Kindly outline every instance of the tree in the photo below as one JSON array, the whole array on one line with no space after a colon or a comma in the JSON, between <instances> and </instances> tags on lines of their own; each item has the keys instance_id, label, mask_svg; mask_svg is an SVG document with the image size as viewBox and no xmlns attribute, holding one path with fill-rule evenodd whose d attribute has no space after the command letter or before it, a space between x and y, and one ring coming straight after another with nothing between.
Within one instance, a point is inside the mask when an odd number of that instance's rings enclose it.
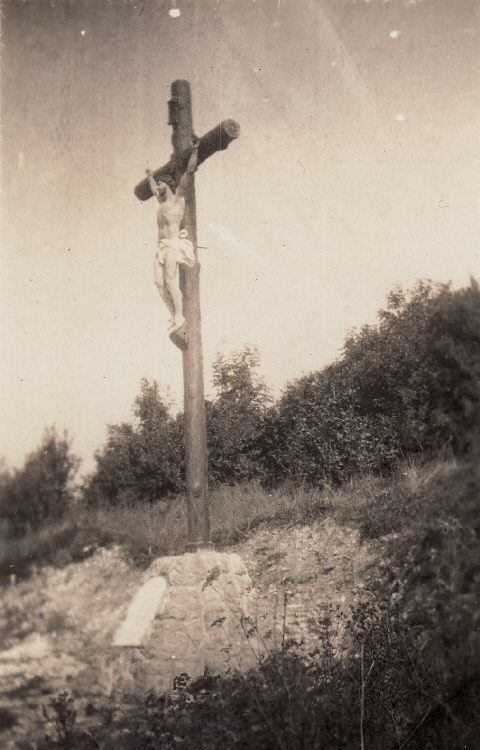
<instances>
[{"instance_id":1,"label":"tree","mask_svg":"<svg viewBox=\"0 0 480 750\"><path fill-rule=\"evenodd\" d=\"M480 290L475 280L465 289L452 291L448 285L419 281L410 294L395 288L388 297L386 309L379 312L379 323L348 334L341 359L322 370L304 377L287 386L279 402L268 417L268 428L265 432L265 458L269 473L277 481L289 478L313 483L343 481L363 471L385 472L389 470L401 456L431 454L446 446L459 455L469 448L480 423Z\"/></svg>"},{"instance_id":2,"label":"tree","mask_svg":"<svg viewBox=\"0 0 480 750\"><path fill-rule=\"evenodd\" d=\"M162 398L157 381L150 383L143 378L140 394L135 401L134 410L136 421L135 431L138 449L137 475L139 488L143 497L155 501L167 495L178 491L183 488L184 474L183 427L183 415L176 419L171 416L172 401Z\"/></svg>"},{"instance_id":3,"label":"tree","mask_svg":"<svg viewBox=\"0 0 480 750\"><path fill-rule=\"evenodd\" d=\"M80 463L78 458L71 453L71 445L66 433L60 438L57 434L55 428L51 427L45 431L41 444L35 451L28 455L22 468L4 476L0 485L0 516L6 520L13 534L21 535L32 529L36 529L50 518L62 518L74 499L73 481Z\"/></svg>"},{"instance_id":4,"label":"tree","mask_svg":"<svg viewBox=\"0 0 480 750\"><path fill-rule=\"evenodd\" d=\"M270 392L259 372L260 360L257 350L247 346L241 351L235 352L228 358L219 354L213 364L213 375L212 382L216 390L216 400L207 404L207 435L210 479L214 483L234 484L256 478L263 478L263 467L261 459L263 429L266 415L271 399Z\"/></svg>"},{"instance_id":5,"label":"tree","mask_svg":"<svg viewBox=\"0 0 480 750\"><path fill-rule=\"evenodd\" d=\"M349 369L352 387L355 393L358 414L386 415L394 424L402 454L436 450L443 445L449 445L456 453L465 451L480 420L480 290L473 279L468 287L453 292L448 284L434 284L428 281L418 282L409 296L396 288L388 297L387 308L379 313L379 325L367 327L349 337L345 345L344 362Z\"/></svg>"},{"instance_id":6,"label":"tree","mask_svg":"<svg viewBox=\"0 0 480 750\"><path fill-rule=\"evenodd\" d=\"M85 496L89 504L122 502L133 503L143 500L153 502L179 491L183 486L183 458L182 417L171 417L172 402L161 395L159 384L155 381L149 382L145 377L141 382L141 390L133 405L134 424L124 423L109 426L106 443L95 455L96 469L85 486Z\"/></svg>"},{"instance_id":7,"label":"tree","mask_svg":"<svg viewBox=\"0 0 480 750\"><path fill-rule=\"evenodd\" d=\"M270 481L274 484L287 480L308 484L337 483L347 480L359 473L371 471L384 471L398 456L395 436L386 417L376 418L370 414L358 415L356 408L355 395L350 385L348 369L338 362L288 385L278 403L268 416L264 440L264 461Z\"/></svg>"}]
</instances>

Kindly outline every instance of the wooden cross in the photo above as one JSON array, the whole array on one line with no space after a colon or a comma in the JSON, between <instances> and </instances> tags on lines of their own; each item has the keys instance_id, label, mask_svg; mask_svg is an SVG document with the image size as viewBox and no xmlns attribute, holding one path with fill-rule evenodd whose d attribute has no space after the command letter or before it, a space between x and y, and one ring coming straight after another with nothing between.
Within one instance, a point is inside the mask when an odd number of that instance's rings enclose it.
<instances>
[{"instance_id":1,"label":"wooden cross","mask_svg":"<svg viewBox=\"0 0 480 750\"><path fill-rule=\"evenodd\" d=\"M183 360L184 388L185 460L188 518L188 540L186 551L192 551L210 545L210 524L207 469L206 425L205 410L199 279L200 266L197 253L196 212L194 179L193 174L185 194L185 211L183 223L194 246L196 262L192 269L180 265L180 282L183 298L183 313L186 322L180 329L172 333L170 339L182 350ZM178 183L187 166L194 144L199 148L197 166L218 150L224 150L240 133L239 125L233 120L225 120L197 141L193 131L190 85L187 80L175 80L171 86L171 99L169 103L169 123L173 128L172 141L174 151L169 162L153 173L154 178L168 174ZM152 195L148 180L144 179L135 188L135 195L142 201L148 200Z\"/></svg>"}]
</instances>

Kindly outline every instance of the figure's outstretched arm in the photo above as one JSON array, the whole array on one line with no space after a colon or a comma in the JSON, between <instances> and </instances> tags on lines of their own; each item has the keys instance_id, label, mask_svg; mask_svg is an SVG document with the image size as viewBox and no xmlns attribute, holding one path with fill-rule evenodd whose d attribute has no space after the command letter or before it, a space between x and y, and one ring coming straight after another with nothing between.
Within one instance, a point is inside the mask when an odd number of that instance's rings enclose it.
<instances>
[{"instance_id":1,"label":"figure's outstretched arm","mask_svg":"<svg viewBox=\"0 0 480 750\"><path fill-rule=\"evenodd\" d=\"M176 195L183 196L192 176L196 170L198 161L198 140L194 144L189 160L186 172L182 176L179 183L176 191Z\"/></svg>"},{"instance_id":2,"label":"figure's outstretched arm","mask_svg":"<svg viewBox=\"0 0 480 750\"><path fill-rule=\"evenodd\" d=\"M146 172L149 185L153 195L157 197L158 199L158 186L154 179L152 170L148 169L147 168Z\"/></svg>"}]
</instances>

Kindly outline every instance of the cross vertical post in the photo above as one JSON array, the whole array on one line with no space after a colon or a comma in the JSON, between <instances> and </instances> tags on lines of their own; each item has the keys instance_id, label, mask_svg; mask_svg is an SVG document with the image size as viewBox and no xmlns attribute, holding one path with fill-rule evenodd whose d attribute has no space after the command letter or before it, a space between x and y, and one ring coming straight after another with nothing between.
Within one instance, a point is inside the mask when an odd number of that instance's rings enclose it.
<instances>
[{"instance_id":1,"label":"cross vertical post","mask_svg":"<svg viewBox=\"0 0 480 750\"><path fill-rule=\"evenodd\" d=\"M195 186L193 175L185 195L185 206L184 225L194 246L197 261L192 269L180 267L180 284L183 295L183 312L188 333L188 345L183 350L185 465L188 519L188 535L187 552L210 544L210 514L207 473L206 423L204 389L200 299L200 266L197 255L197 239ZM192 148L194 138L192 118L191 93L188 81L178 80L172 83L171 90L172 99L169 103L170 123L173 129L172 142L174 148L175 176L178 182L181 176L185 151Z\"/></svg>"},{"instance_id":2,"label":"cross vertical post","mask_svg":"<svg viewBox=\"0 0 480 750\"><path fill-rule=\"evenodd\" d=\"M185 209L183 217L183 226L194 248L195 264L191 268L179 263L179 277L185 323L170 333L170 339L183 353L185 462L188 518L188 539L186 551L194 551L202 547L210 546L210 515L207 474L206 416L205 411L199 277L200 270L197 249L196 214L194 177L192 173L184 189ZM143 202L153 196L151 179L173 178L177 186L188 168L190 158L195 150L197 167L216 152L226 149L231 141L239 137L240 127L237 122L231 119L224 120L199 139L194 136L190 84L184 80L175 80L171 86L171 99L169 103L169 123L172 127L173 154L168 162L137 184L134 190L136 197Z\"/></svg>"}]
</instances>

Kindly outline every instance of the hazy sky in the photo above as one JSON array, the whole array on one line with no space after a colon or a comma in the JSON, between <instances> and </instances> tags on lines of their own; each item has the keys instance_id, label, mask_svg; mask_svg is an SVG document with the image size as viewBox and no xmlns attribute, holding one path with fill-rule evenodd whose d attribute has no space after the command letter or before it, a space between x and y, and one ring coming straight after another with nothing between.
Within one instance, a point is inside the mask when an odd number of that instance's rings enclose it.
<instances>
[{"instance_id":1,"label":"hazy sky","mask_svg":"<svg viewBox=\"0 0 480 750\"><path fill-rule=\"evenodd\" d=\"M241 123L241 138L200 166L196 179L199 241L202 264L201 289L207 393L212 359L218 351L227 353L248 343L259 346L267 382L278 392L286 382L339 356L346 330L372 321L394 284L411 285L418 277L464 284L470 275L480 276L480 1L472 0L177 0L180 18L170 18L166 0L3 0L2 122L3 134L2 368L1 453L14 466L39 443L45 425L67 428L88 470L94 449L104 441L106 425L129 419L142 376L157 379L182 404L181 354L166 337L167 313L153 284L152 267L156 236L155 203L139 203L132 191L147 167L158 168L172 153L167 112L170 82L181 77L192 82L195 129L199 136L228 116Z\"/></svg>"}]
</instances>

